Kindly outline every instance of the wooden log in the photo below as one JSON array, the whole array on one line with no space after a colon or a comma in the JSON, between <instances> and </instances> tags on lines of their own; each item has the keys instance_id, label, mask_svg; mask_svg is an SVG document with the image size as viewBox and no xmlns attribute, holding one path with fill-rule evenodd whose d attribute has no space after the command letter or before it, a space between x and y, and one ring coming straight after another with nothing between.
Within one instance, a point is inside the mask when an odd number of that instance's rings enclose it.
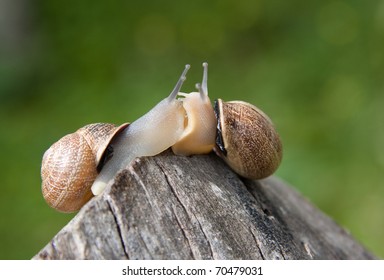
<instances>
[{"instance_id":1,"label":"wooden log","mask_svg":"<svg viewBox=\"0 0 384 280\"><path fill-rule=\"evenodd\" d=\"M234 173L215 154L187 157L175 156L169 150L157 156L137 159L117 176L114 181L101 196L94 197L33 259L374 259L373 255L369 252L331 219L321 212L289 186L275 177L254 181L241 178Z\"/></svg>"}]
</instances>

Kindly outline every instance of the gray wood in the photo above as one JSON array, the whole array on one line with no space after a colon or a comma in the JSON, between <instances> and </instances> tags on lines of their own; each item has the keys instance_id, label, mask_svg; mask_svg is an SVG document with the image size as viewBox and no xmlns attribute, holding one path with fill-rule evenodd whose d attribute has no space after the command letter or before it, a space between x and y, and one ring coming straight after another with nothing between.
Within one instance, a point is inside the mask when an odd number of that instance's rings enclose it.
<instances>
[{"instance_id":1,"label":"gray wood","mask_svg":"<svg viewBox=\"0 0 384 280\"><path fill-rule=\"evenodd\" d=\"M344 230L300 195L290 186L273 176L263 180L253 181L241 178L234 173L214 154L188 157L175 156L169 150L157 156L138 159L116 176L115 181L102 195L94 198L81 209L71 222L66 225L33 259L371 259L375 257L368 252Z\"/></svg>"}]
</instances>

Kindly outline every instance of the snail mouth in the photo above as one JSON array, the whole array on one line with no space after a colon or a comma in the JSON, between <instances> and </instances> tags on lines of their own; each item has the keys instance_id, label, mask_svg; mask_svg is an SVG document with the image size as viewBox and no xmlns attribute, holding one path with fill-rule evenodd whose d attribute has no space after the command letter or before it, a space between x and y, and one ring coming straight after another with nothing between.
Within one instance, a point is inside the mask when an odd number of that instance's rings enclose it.
<instances>
[{"instance_id":1,"label":"snail mouth","mask_svg":"<svg viewBox=\"0 0 384 280\"><path fill-rule=\"evenodd\" d=\"M220 113L220 103L218 100L214 100L214 111L217 121L217 128L216 139L215 144L216 142L215 152L225 156L227 155L227 152L225 148L225 145L222 134L221 120Z\"/></svg>"}]
</instances>

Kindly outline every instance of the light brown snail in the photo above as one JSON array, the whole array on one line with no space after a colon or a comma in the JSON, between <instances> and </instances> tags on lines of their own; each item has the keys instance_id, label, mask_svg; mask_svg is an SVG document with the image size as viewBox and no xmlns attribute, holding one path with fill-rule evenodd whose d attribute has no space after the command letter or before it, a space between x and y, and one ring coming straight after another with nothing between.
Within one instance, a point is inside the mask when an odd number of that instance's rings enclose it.
<instances>
[{"instance_id":1,"label":"light brown snail","mask_svg":"<svg viewBox=\"0 0 384 280\"><path fill-rule=\"evenodd\" d=\"M216 101L213 109L209 98L207 85L208 71L208 63L203 63L204 70L202 83L196 86L199 92L183 93L180 90L190 66L187 64L172 93L160 102L146 114L131 124L125 124L119 127L109 124L95 124L86 126L73 134L67 135L51 146L44 155L41 169L43 194L49 205L60 211L67 212L77 211L94 195L100 194L119 171L132 162L135 157L156 155L170 147L175 154L181 155L204 154L214 150L236 172L245 178L258 179L270 176L277 168L282 158L282 146L278 135L270 119L259 109L248 103L240 101L224 102L220 99ZM95 130L97 126L106 134L102 136L98 133L83 132L85 130ZM79 151L84 146L88 152ZM94 136L101 139L94 140Z\"/></svg>"},{"instance_id":2,"label":"light brown snail","mask_svg":"<svg viewBox=\"0 0 384 280\"><path fill-rule=\"evenodd\" d=\"M98 174L98 167L102 161L109 143L113 137L129 124L124 124L118 127L112 124L102 123L97 123L84 126L73 133L65 136L55 143L44 153L41 170L42 182L42 192L45 199L50 206L62 212L71 212L76 211L82 207L93 195L91 191L91 187Z\"/></svg>"},{"instance_id":3,"label":"light brown snail","mask_svg":"<svg viewBox=\"0 0 384 280\"><path fill-rule=\"evenodd\" d=\"M282 145L279 136L274 128L273 124L269 117L258 108L251 104L241 101L223 102L221 99L217 99L214 106L217 119L217 134L215 151L235 172L244 177L252 179L259 179L264 178L274 173L281 161L282 155Z\"/></svg>"}]
</instances>

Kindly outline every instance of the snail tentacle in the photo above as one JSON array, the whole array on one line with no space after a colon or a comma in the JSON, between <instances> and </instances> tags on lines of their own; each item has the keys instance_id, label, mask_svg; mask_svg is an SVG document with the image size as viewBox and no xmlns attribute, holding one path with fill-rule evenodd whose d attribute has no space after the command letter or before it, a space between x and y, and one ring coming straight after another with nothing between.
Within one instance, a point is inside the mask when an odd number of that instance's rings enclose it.
<instances>
[{"instance_id":1,"label":"snail tentacle","mask_svg":"<svg viewBox=\"0 0 384 280\"><path fill-rule=\"evenodd\" d=\"M170 94L168 98L170 100L176 99L176 98L178 95L183 84L186 79L186 75L189 69L190 69L190 65L188 64L186 64L184 70L181 75L179 79L174 88Z\"/></svg>"}]
</instances>

